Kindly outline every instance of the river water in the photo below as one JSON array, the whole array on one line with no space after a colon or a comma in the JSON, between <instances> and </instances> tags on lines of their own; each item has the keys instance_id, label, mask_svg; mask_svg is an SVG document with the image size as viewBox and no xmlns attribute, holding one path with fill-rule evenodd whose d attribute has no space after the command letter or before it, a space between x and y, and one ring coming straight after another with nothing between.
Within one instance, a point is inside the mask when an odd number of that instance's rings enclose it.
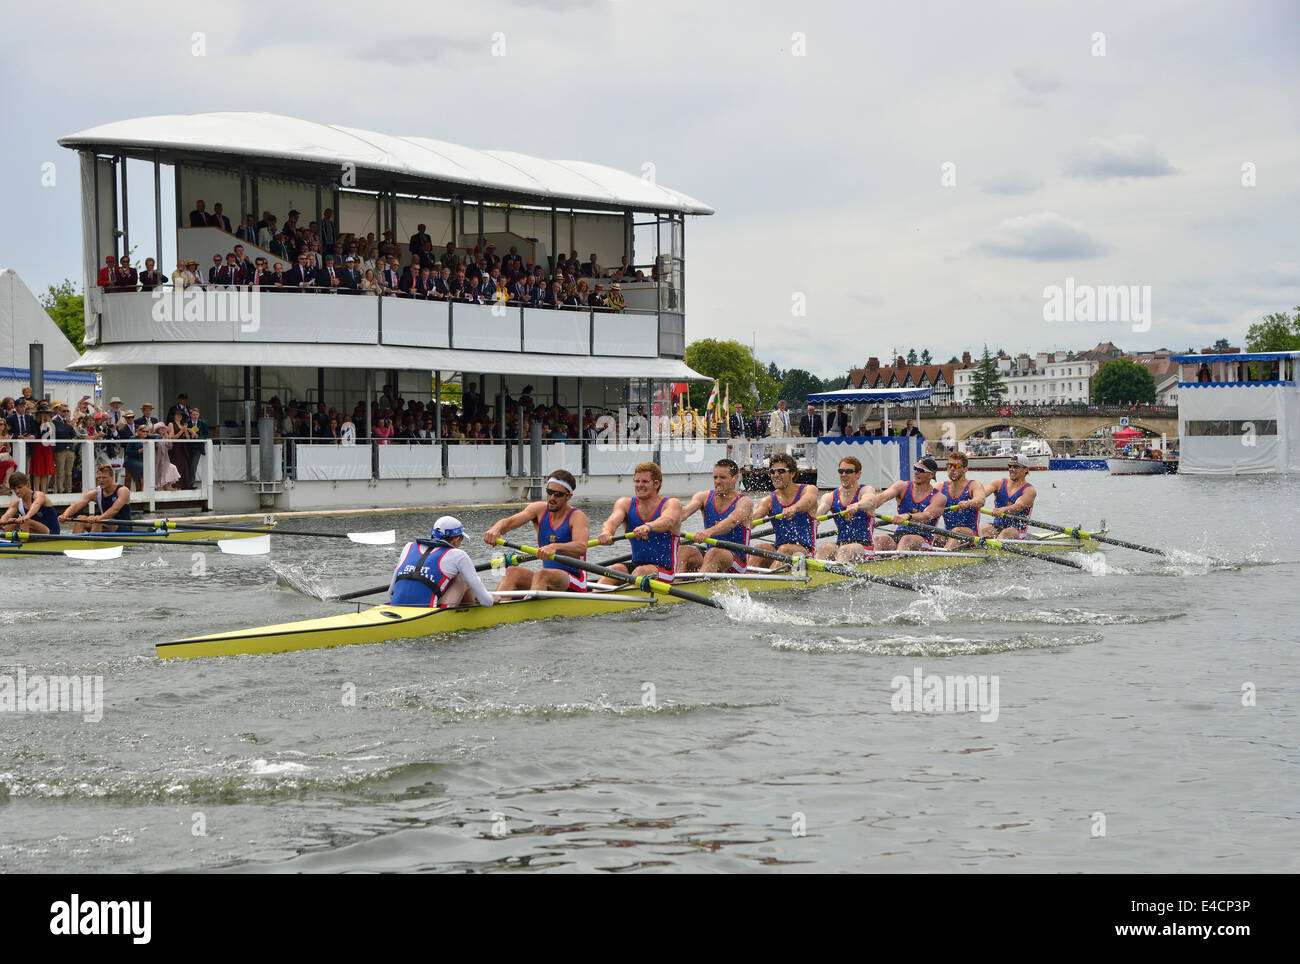
<instances>
[{"instance_id":1,"label":"river water","mask_svg":"<svg viewBox=\"0 0 1300 964\"><path fill-rule=\"evenodd\" d=\"M1296 480L1110 476L1091 472L1034 472L1040 518L1091 527L1105 517L1114 536L1189 552L1177 561L1112 547L1094 574L1029 560L956 569L932 596L841 585L731 600L725 614L686 604L595 618L531 623L429 639L254 657L159 661L153 645L183 636L346 611L312 596L386 581L399 548L276 536L270 557L233 557L181 548L129 549L117 562L0 559L0 673L103 676L103 720L72 713L0 713L0 870L301 872L470 870L1296 872L1297 795L1298 488ZM931 712L899 710L903 681L918 677L981 676L997 697L984 710ZM427 530L436 513L298 520L294 528ZM473 509L458 514L475 536L504 511ZM585 506L598 524L610 506Z\"/></svg>"}]
</instances>

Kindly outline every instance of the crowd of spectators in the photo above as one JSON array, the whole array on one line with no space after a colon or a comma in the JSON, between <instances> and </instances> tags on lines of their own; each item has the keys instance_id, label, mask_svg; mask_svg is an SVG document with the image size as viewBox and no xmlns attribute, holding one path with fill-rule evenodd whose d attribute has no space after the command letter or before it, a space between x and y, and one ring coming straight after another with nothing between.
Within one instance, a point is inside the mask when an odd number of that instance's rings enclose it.
<instances>
[{"instance_id":1,"label":"crowd of spectators","mask_svg":"<svg viewBox=\"0 0 1300 964\"><path fill-rule=\"evenodd\" d=\"M249 213L235 231L217 203L210 213L199 199L188 217L191 227L215 227L232 235L230 252L214 254L206 269L193 259L179 261L169 279L155 268L153 258L146 258L145 270L136 272L126 256L107 255L96 282L105 292L148 291L170 284L176 289L245 287L262 291L362 294L475 304L504 304L529 307L620 312L627 306L622 284L657 280L657 267L648 278L623 255L620 265L607 269L599 264L595 252L582 262L576 249L544 266L525 259L515 246L500 254L492 242L459 249L452 241L439 253L422 223L403 247L387 229L379 239L372 231L364 237L340 231L332 209L325 209L321 220L300 224L301 213L291 209L283 225L267 210L259 221ZM270 256L247 254L245 244L270 252Z\"/></svg>"},{"instance_id":2,"label":"crowd of spectators","mask_svg":"<svg viewBox=\"0 0 1300 964\"><path fill-rule=\"evenodd\" d=\"M197 443L212 437L198 407L192 406L183 392L162 418L155 417L152 402L142 403L139 412L124 407L121 398L114 395L104 409L96 406L89 396L83 396L75 406L33 398L30 387L24 387L21 396L0 398L0 494L8 494L8 476L18 470L30 475L34 491L58 494L81 492L83 446L78 444L87 440L107 443L95 446L95 463L112 465L117 480L140 492L143 485L146 441L153 440L155 488L177 490L197 487L196 471L203 449ZM27 466L20 466L14 439L26 439Z\"/></svg>"}]
</instances>

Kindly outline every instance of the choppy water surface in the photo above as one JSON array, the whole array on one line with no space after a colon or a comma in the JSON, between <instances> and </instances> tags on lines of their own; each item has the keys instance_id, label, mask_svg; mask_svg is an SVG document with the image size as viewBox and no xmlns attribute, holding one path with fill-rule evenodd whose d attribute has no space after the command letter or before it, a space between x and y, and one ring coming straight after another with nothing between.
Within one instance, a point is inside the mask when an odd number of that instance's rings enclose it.
<instances>
[{"instance_id":1,"label":"choppy water surface","mask_svg":"<svg viewBox=\"0 0 1300 964\"><path fill-rule=\"evenodd\" d=\"M0 713L0 869L7 871L677 870L954 871L1295 871L1297 752L1297 482L1274 479L1131 478L1035 472L1041 518L1092 527L1104 516L1117 536L1190 552L1174 561L1112 547L1095 575L1031 561L957 569L927 598L873 586L839 586L729 601L727 614L687 605L594 618L532 623L452 636L268 656L160 662L153 644L183 636L346 611L312 596L386 581L398 549L277 536L271 557L206 556L199 575L192 549L130 550L117 563L0 559L0 673L102 675L105 703L100 723L67 713ZM997 712L905 712L891 708L895 677L997 677ZM428 528L435 514L294 520L295 529L397 529L405 536ZM466 509L460 517L477 534L504 512ZM1231 566L1207 566L1199 552L1224 558ZM599 523L609 504L586 506Z\"/></svg>"}]
</instances>

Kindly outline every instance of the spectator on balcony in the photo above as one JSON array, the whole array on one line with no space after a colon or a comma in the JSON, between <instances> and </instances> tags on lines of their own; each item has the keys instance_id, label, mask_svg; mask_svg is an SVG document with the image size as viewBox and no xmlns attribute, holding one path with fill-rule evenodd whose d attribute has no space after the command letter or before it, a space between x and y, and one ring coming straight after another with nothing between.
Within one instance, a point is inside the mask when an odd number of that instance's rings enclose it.
<instances>
[{"instance_id":1,"label":"spectator on balcony","mask_svg":"<svg viewBox=\"0 0 1300 964\"><path fill-rule=\"evenodd\" d=\"M324 257L321 251L319 241L309 241L307 248L307 254L311 265L315 271L321 271L324 267Z\"/></svg>"},{"instance_id":2,"label":"spectator on balcony","mask_svg":"<svg viewBox=\"0 0 1300 964\"><path fill-rule=\"evenodd\" d=\"M288 213L283 230L287 237L294 237L299 229L298 221L300 217L300 212L295 209L291 209Z\"/></svg>"},{"instance_id":3,"label":"spectator on balcony","mask_svg":"<svg viewBox=\"0 0 1300 964\"><path fill-rule=\"evenodd\" d=\"M597 256L594 252L590 254L589 261L581 264L581 277L597 278L602 276L602 270L600 266L597 262Z\"/></svg>"},{"instance_id":4,"label":"spectator on balcony","mask_svg":"<svg viewBox=\"0 0 1300 964\"><path fill-rule=\"evenodd\" d=\"M354 294L358 294L360 282L362 277L357 269L358 259L354 256L349 255L345 258L344 263L343 274L347 288L347 293Z\"/></svg>"},{"instance_id":5,"label":"spectator on balcony","mask_svg":"<svg viewBox=\"0 0 1300 964\"><path fill-rule=\"evenodd\" d=\"M382 289L376 277L373 269L366 269L357 287L358 292L368 294L377 295L382 293Z\"/></svg>"},{"instance_id":6,"label":"spectator on balcony","mask_svg":"<svg viewBox=\"0 0 1300 964\"><path fill-rule=\"evenodd\" d=\"M446 249L439 259L442 266L453 270L458 267L458 259L454 241L447 243Z\"/></svg>"},{"instance_id":7,"label":"spectator on balcony","mask_svg":"<svg viewBox=\"0 0 1300 964\"><path fill-rule=\"evenodd\" d=\"M248 285L251 290L258 291L272 287L272 276L267 267L266 258L258 257L251 270L244 276L244 283Z\"/></svg>"},{"instance_id":8,"label":"spectator on balcony","mask_svg":"<svg viewBox=\"0 0 1300 964\"><path fill-rule=\"evenodd\" d=\"M280 261L276 261L273 265L266 285L264 290L284 290L287 278L283 265Z\"/></svg>"},{"instance_id":9,"label":"spectator on balcony","mask_svg":"<svg viewBox=\"0 0 1300 964\"><path fill-rule=\"evenodd\" d=\"M219 202L214 204L211 219L211 224L220 228L227 233L233 233L229 218L223 214L223 205Z\"/></svg>"},{"instance_id":10,"label":"spectator on balcony","mask_svg":"<svg viewBox=\"0 0 1300 964\"><path fill-rule=\"evenodd\" d=\"M315 285L315 271L309 267L309 261L307 253L301 253L297 259L297 265L285 275L285 289L301 292L310 292Z\"/></svg>"},{"instance_id":11,"label":"spectator on balcony","mask_svg":"<svg viewBox=\"0 0 1300 964\"><path fill-rule=\"evenodd\" d=\"M254 245L258 245L258 230L255 224L255 219L253 214L247 214L239 230L236 232L237 236L249 244Z\"/></svg>"},{"instance_id":12,"label":"spectator on balcony","mask_svg":"<svg viewBox=\"0 0 1300 964\"><path fill-rule=\"evenodd\" d=\"M236 244L233 250L236 260L242 274L246 277L251 274L255 266L253 261L247 255L243 244Z\"/></svg>"},{"instance_id":13,"label":"spectator on balcony","mask_svg":"<svg viewBox=\"0 0 1300 964\"><path fill-rule=\"evenodd\" d=\"M278 254L272 247L277 238L282 238L276 217L268 212L264 217L264 221L258 225L256 244L260 247ZM287 253L279 256L287 258Z\"/></svg>"},{"instance_id":14,"label":"spectator on balcony","mask_svg":"<svg viewBox=\"0 0 1300 964\"><path fill-rule=\"evenodd\" d=\"M116 276L116 290L120 292L133 292L137 291L138 276L137 272L130 264L129 254L124 254L119 260Z\"/></svg>"},{"instance_id":15,"label":"spectator on balcony","mask_svg":"<svg viewBox=\"0 0 1300 964\"><path fill-rule=\"evenodd\" d=\"M398 293L400 285L400 275L397 269L397 262L395 258L390 261L386 261L381 258L376 262L380 267L376 274L376 281L378 282L380 291L385 295L394 295Z\"/></svg>"},{"instance_id":16,"label":"spectator on balcony","mask_svg":"<svg viewBox=\"0 0 1300 964\"><path fill-rule=\"evenodd\" d=\"M605 305L608 310L615 313L623 311L626 306L626 301L621 289L620 283L613 283L605 301Z\"/></svg>"},{"instance_id":17,"label":"spectator on balcony","mask_svg":"<svg viewBox=\"0 0 1300 964\"><path fill-rule=\"evenodd\" d=\"M327 250L331 250L339 239L338 223L334 220L334 212L332 208L327 208L322 212L322 216L318 231L322 245Z\"/></svg>"},{"instance_id":18,"label":"spectator on balcony","mask_svg":"<svg viewBox=\"0 0 1300 964\"><path fill-rule=\"evenodd\" d=\"M195 209L189 213L189 222L191 227L203 227L214 226L215 223L211 214L206 211L205 201L201 199L196 201Z\"/></svg>"},{"instance_id":19,"label":"spectator on balcony","mask_svg":"<svg viewBox=\"0 0 1300 964\"><path fill-rule=\"evenodd\" d=\"M140 286L140 290L148 292L162 286L166 283L166 279L161 272L157 271L154 258L145 258L145 270L139 274L138 279Z\"/></svg>"},{"instance_id":20,"label":"spectator on balcony","mask_svg":"<svg viewBox=\"0 0 1300 964\"><path fill-rule=\"evenodd\" d=\"M450 268L442 267L436 276L432 280L432 286L429 296L436 300L446 301L453 297L451 273Z\"/></svg>"},{"instance_id":21,"label":"spectator on balcony","mask_svg":"<svg viewBox=\"0 0 1300 964\"><path fill-rule=\"evenodd\" d=\"M629 257L625 255L620 258L620 264L609 270L609 276L613 279L616 273L620 278L629 277L635 272L629 261Z\"/></svg>"},{"instance_id":22,"label":"spectator on balcony","mask_svg":"<svg viewBox=\"0 0 1300 964\"><path fill-rule=\"evenodd\" d=\"M244 280L244 273L234 252L227 254L226 262L217 272L215 284L229 288L233 288L242 284Z\"/></svg>"},{"instance_id":23,"label":"spectator on balcony","mask_svg":"<svg viewBox=\"0 0 1300 964\"><path fill-rule=\"evenodd\" d=\"M493 302L496 292L496 285L492 277L487 271L483 271L480 275L478 290L479 295L482 303L489 304Z\"/></svg>"},{"instance_id":24,"label":"spectator on balcony","mask_svg":"<svg viewBox=\"0 0 1300 964\"><path fill-rule=\"evenodd\" d=\"M501 278L496 279L495 289L491 298L495 304L506 305L510 302L511 296L509 288L506 281Z\"/></svg>"},{"instance_id":25,"label":"spectator on balcony","mask_svg":"<svg viewBox=\"0 0 1300 964\"><path fill-rule=\"evenodd\" d=\"M208 270L207 275L207 284L214 286L219 283L219 277L225 268L225 264L220 254L213 254L213 263Z\"/></svg>"},{"instance_id":26,"label":"spectator on balcony","mask_svg":"<svg viewBox=\"0 0 1300 964\"><path fill-rule=\"evenodd\" d=\"M171 275L171 282L174 290L181 291L197 283L197 279L188 270L185 260L178 260L176 268Z\"/></svg>"},{"instance_id":27,"label":"spectator on balcony","mask_svg":"<svg viewBox=\"0 0 1300 964\"><path fill-rule=\"evenodd\" d=\"M432 242L432 237L426 233L426 225L422 223L417 225L417 231L410 237L407 250L413 253L424 251L427 243L431 248Z\"/></svg>"},{"instance_id":28,"label":"spectator on balcony","mask_svg":"<svg viewBox=\"0 0 1300 964\"><path fill-rule=\"evenodd\" d=\"M99 270L97 277L97 286L104 292L113 292L117 290L116 286L117 282L116 271L116 259L114 255L109 255L105 257L105 266Z\"/></svg>"},{"instance_id":29,"label":"spectator on balcony","mask_svg":"<svg viewBox=\"0 0 1300 964\"><path fill-rule=\"evenodd\" d=\"M277 232L270 240L269 243L261 245L272 253L273 256L286 260L291 260L290 248L286 241L285 235L281 232Z\"/></svg>"},{"instance_id":30,"label":"spectator on balcony","mask_svg":"<svg viewBox=\"0 0 1300 964\"><path fill-rule=\"evenodd\" d=\"M398 285L401 297L408 298L423 297L419 290L420 269L415 261L402 272Z\"/></svg>"},{"instance_id":31,"label":"spectator on balcony","mask_svg":"<svg viewBox=\"0 0 1300 964\"><path fill-rule=\"evenodd\" d=\"M483 304L483 300L478 283L472 279L465 279L463 287L456 301L467 304Z\"/></svg>"}]
</instances>

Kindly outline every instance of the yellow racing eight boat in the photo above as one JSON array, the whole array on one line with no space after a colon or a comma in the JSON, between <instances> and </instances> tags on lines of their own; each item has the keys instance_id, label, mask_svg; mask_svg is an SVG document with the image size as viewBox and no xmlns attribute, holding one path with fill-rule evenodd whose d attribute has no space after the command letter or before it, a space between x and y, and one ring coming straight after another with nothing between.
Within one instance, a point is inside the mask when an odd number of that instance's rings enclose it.
<instances>
[{"instance_id":1,"label":"yellow racing eight boat","mask_svg":"<svg viewBox=\"0 0 1300 964\"><path fill-rule=\"evenodd\" d=\"M29 533L0 533L0 548L17 548L34 549L53 554L65 550L81 550L102 548L161 545L191 542L251 538L274 533L274 522L257 531L246 529L225 530L220 528L153 531L141 530L119 533L87 533L64 539L46 536L32 539ZM0 559L7 555L0 551ZM70 531L61 535L71 535ZM120 535L127 538L115 538Z\"/></svg>"},{"instance_id":2,"label":"yellow racing eight boat","mask_svg":"<svg viewBox=\"0 0 1300 964\"><path fill-rule=\"evenodd\" d=\"M471 606L441 609L379 605L344 614L206 635L157 644L156 651L160 658L188 658L262 654L451 634L463 631L549 618L587 616L680 603L677 597L642 592L624 587L612 587L610 591L593 590L586 593L518 592L517 599L488 607ZM855 576L815 569L770 572L752 567L745 575L679 574L673 585L714 595L736 591L757 592L806 589L837 583L856 582ZM995 550L935 551L882 553L850 568L852 572L874 576L915 575L965 566L997 558L1013 558ZM1016 546L1040 551L1095 552L1100 546L1094 541L1054 536L1017 541Z\"/></svg>"}]
</instances>

